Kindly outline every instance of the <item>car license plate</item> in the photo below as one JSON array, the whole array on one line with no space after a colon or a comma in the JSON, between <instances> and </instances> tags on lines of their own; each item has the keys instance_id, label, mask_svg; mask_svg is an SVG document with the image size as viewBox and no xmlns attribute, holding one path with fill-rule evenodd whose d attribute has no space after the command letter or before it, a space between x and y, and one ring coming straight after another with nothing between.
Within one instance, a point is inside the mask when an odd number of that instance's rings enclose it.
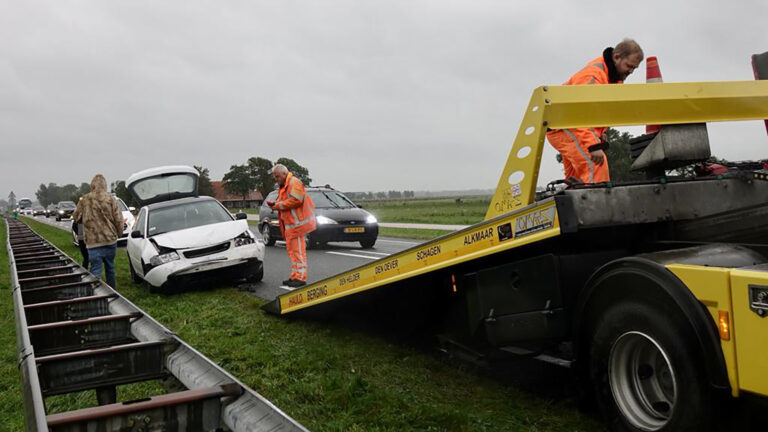
<instances>
[{"instance_id":1,"label":"car license plate","mask_svg":"<svg viewBox=\"0 0 768 432\"><path fill-rule=\"evenodd\" d=\"M365 231L365 227L348 227L344 229L345 234L346 233L362 233Z\"/></svg>"}]
</instances>

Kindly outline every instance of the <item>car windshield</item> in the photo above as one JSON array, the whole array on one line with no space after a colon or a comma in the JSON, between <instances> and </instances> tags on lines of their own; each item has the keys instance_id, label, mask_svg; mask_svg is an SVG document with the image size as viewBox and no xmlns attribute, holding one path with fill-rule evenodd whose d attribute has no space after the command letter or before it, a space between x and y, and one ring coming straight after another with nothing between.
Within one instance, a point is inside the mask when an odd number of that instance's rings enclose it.
<instances>
[{"instance_id":1,"label":"car windshield","mask_svg":"<svg viewBox=\"0 0 768 432\"><path fill-rule=\"evenodd\" d=\"M347 208L358 207L341 193L333 191L309 191L309 194L317 208Z\"/></svg>"},{"instance_id":2,"label":"car windshield","mask_svg":"<svg viewBox=\"0 0 768 432\"><path fill-rule=\"evenodd\" d=\"M61 202L57 205L61 208L68 209L73 209L76 207L74 203L75 202L67 201L62 201L64 202Z\"/></svg>"},{"instance_id":3,"label":"car windshield","mask_svg":"<svg viewBox=\"0 0 768 432\"><path fill-rule=\"evenodd\" d=\"M149 212L148 227L148 232L149 236L205 225L223 222L232 221L231 215L217 201L209 200L211 201L195 202L189 203L155 209Z\"/></svg>"}]
</instances>

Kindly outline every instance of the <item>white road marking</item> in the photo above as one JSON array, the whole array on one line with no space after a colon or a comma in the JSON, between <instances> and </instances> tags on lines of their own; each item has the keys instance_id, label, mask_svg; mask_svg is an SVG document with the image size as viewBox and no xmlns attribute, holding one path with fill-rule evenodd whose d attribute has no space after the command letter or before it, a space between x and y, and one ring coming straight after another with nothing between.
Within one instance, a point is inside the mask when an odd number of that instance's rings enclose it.
<instances>
[{"instance_id":1,"label":"white road marking","mask_svg":"<svg viewBox=\"0 0 768 432\"><path fill-rule=\"evenodd\" d=\"M344 253L338 252L328 251L325 253L331 254L345 256L360 258L375 260L379 259L379 257L375 257L364 255L360 255Z\"/></svg>"},{"instance_id":2,"label":"white road marking","mask_svg":"<svg viewBox=\"0 0 768 432\"><path fill-rule=\"evenodd\" d=\"M288 291L292 291L296 289L294 288L282 285L277 288L280 288Z\"/></svg>"},{"instance_id":3,"label":"white road marking","mask_svg":"<svg viewBox=\"0 0 768 432\"><path fill-rule=\"evenodd\" d=\"M366 251L354 249L351 249L349 250L354 251L358 253L363 253L377 255L384 256L388 256L392 254L388 253L382 253L378 252Z\"/></svg>"},{"instance_id":4,"label":"white road marking","mask_svg":"<svg viewBox=\"0 0 768 432\"><path fill-rule=\"evenodd\" d=\"M402 241L394 240L382 239L380 238L376 240L379 242L399 243L406 244L413 244L411 245L422 244L418 242L414 242Z\"/></svg>"}]
</instances>

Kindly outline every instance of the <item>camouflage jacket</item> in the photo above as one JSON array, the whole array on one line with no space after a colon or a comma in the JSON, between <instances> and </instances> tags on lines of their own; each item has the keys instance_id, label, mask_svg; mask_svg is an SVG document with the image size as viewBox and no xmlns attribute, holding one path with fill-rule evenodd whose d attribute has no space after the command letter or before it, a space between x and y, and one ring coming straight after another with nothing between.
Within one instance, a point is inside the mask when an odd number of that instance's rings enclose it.
<instances>
[{"instance_id":1,"label":"camouflage jacket","mask_svg":"<svg viewBox=\"0 0 768 432\"><path fill-rule=\"evenodd\" d=\"M117 240L123 231L123 218L116 201L107 191L105 178L100 174L96 174L91 183L91 192L82 197L72 215L73 221L84 224L84 240L87 248L93 248L115 244Z\"/></svg>"}]
</instances>

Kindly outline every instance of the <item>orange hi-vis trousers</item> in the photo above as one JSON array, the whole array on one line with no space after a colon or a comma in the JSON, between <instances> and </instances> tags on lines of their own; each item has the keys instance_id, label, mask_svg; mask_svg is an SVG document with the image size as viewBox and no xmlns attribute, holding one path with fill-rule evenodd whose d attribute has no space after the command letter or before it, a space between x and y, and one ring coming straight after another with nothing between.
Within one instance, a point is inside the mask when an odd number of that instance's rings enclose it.
<instances>
[{"instance_id":1,"label":"orange hi-vis trousers","mask_svg":"<svg viewBox=\"0 0 768 432\"><path fill-rule=\"evenodd\" d=\"M290 279L299 280L305 282L307 281L308 271L305 235L299 236L286 237L286 248L291 261L291 272Z\"/></svg>"},{"instance_id":2,"label":"orange hi-vis trousers","mask_svg":"<svg viewBox=\"0 0 768 432\"><path fill-rule=\"evenodd\" d=\"M586 145L582 145L576 135L568 129L551 131L547 133L547 138L552 146L562 155L562 162L564 167L566 180L572 177L576 177L584 183L597 183L610 181L610 175L607 157L604 157L602 163L596 164L591 160L589 151ZM594 143L587 143L590 145Z\"/></svg>"}]
</instances>

